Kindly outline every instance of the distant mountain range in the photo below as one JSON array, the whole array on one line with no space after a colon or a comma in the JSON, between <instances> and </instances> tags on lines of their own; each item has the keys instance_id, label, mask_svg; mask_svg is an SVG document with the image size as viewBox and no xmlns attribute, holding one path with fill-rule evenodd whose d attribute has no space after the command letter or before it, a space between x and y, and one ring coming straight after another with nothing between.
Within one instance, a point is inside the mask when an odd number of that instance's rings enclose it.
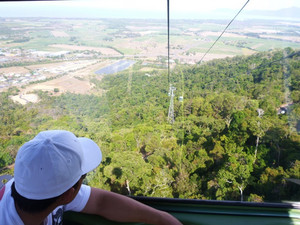
<instances>
[{"instance_id":1,"label":"distant mountain range","mask_svg":"<svg viewBox=\"0 0 300 225\"><path fill-rule=\"evenodd\" d=\"M250 19L255 19L278 20L294 20L299 21L300 19L300 8L298 7L289 7L291 8L286 8L278 10L247 10L246 8L241 12L237 18L237 20ZM172 14L173 18L191 19L193 18L204 19L223 19L227 20L234 17L233 16L238 12L238 10L222 8L220 9L216 9L216 10L198 13L199 12L184 13L186 12L179 13L177 12Z\"/></svg>"},{"instance_id":2,"label":"distant mountain range","mask_svg":"<svg viewBox=\"0 0 300 225\"><path fill-rule=\"evenodd\" d=\"M290 7L292 8L287 8L274 11L268 10L245 10L245 14L253 15L257 16L261 16L274 17L295 18L300 19L300 8L294 7Z\"/></svg>"},{"instance_id":3,"label":"distant mountain range","mask_svg":"<svg viewBox=\"0 0 300 225\"><path fill-rule=\"evenodd\" d=\"M125 10L117 8L108 10L104 8L92 8L88 6L77 7L72 5L70 0L70 7L59 8L50 4L40 4L27 4L21 1L12 5L4 3L0 5L0 17L41 17L86 18L138 18L166 19L166 12L159 10L141 10L129 9ZM285 20L292 20L300 21L300 7L293 7L277 10L247 10L247 6L237 18L237 20L250 19ZM183 10L181 11L171 11L171 19L219 19L227 20L232 18L239 10L227 9L223 8L204 12L199 10L198 13L196 9L192 12Z\"/></svg>"}]
</instances>

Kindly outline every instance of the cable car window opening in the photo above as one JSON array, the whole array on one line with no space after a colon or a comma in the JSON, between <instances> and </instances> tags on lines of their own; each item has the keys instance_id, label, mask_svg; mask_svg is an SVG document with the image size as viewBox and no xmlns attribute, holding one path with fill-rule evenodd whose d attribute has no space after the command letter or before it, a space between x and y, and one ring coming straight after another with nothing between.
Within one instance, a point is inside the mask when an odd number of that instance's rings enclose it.
<instances>
[{"instance_id":1,"label":"cable car window opening","mask_svg":"<svg viewBox=\"0 0 300 225\"><path fill-rule=\"evenodd\" d=\"M88 182L125 194L182 198L246 201L299 201L297 181L300 157L298 152L300 125L299 113L300 91L299 87L300 28L296 17L292 20L248 20L251 1L239 1L243 6L230 12L230 22L220 19L183 19L176 16L176 12L171 10L178 2L168 0L160 4L163 9L167 8L158 19L120 18L110 18L102 11L104 18L99 18L100 12L94 18L59 15L60 10L52 10L53 16L35 16L34 8L30 17L25 13L30 7L23 2L23 14L13 15L19 11L18 2L1 3L0 12L0 93L1 100L0 127L0 159L1 171L12 171L15 154L20 145L41 129L69 129L92 138L102 145L106 157L105 166L86 177ZM40 5L48 3L41 1ZM88 6L83 4L82 9Z\"/></svg>"}]
</instances>

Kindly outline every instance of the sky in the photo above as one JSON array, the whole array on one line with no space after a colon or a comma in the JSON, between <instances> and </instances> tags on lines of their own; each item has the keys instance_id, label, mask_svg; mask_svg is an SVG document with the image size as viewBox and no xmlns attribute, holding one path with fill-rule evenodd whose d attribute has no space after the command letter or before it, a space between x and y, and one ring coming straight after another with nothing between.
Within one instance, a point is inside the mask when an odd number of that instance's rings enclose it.
<instances>
[{"instance_id":1,"label":"sky","mask_svg":"<svg viewBox=\"0 0 300 225\"><path fill-rule=\"evenodd\" d=\"M69 0L65 1L42 1L38 2L34 1L26 2L15 1L9 2L0 2L0 17L5 17L30 16L34 17L38 16L51 17L85 17L132 18L165 18L167 5L167 0L84 0ZM212 17L217 16L212 11L223 9L229 9L236 12L248 1L246 0L170 0L170 18L180 18L195 19L211 15ZM300 0L250 0L242 13L246 14L250 10L277 10L285 8L294 7L300 8Z\"/></svg>"}]
</instances>

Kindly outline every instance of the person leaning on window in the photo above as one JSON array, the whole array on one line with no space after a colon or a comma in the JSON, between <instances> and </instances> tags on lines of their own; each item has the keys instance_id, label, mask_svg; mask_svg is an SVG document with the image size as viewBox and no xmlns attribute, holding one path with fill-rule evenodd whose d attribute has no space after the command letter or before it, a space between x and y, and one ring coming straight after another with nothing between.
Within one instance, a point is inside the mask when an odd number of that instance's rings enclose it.
<instances>
[{"instance_id":1,"label":"person leaning on window","mask_svg":"<svg viewBox=\"0 0 300 225\"><path fill-rule=\"evenodd\" d=\"M95 188L82 184L84 178L86 174L96 168L100 163L102 159L102 154L100 149L95 142L90 139L81 137L77 138L74 134L68 131L58 130L50 130L41 132L35 137L20 148L16 156L14 174L14 178L6 183L3 197L0 202L0 224L7 225L42 225L57 225L62 224L63 212L69 210L83 213L100 215L107 219L120 222L143 222L148 224L161 225L183 225L178 220L168 213L152 208L125 196L100 189Z\"/></svg>"}]
</instances>

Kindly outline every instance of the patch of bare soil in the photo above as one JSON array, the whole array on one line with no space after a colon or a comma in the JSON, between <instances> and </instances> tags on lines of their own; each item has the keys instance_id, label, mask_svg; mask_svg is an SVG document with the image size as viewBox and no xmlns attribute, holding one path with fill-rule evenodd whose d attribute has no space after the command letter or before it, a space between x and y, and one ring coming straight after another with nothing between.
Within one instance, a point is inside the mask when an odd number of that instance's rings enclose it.
<instances>
[{"instance_id":1,"label":"patch of bare soil","mask_svg":"<svg viewBox=\"0 0 300 225\"><path fill-rule=\"evenodd\" d=\"M33 84L26 87L27 88L21 92L25 93L29 93L34 91L35 90L40 90L52 92L54 94L58 95L67 92L77 93L84 94L88 94L93 87L94 85L89 82L89 76L93 75L96 70L102 67L104 67L111 63L111 61L105 61L103 62L97 63L75 71L70 72L63 76L52 80L37 84ZM58 88L60 92L54 92L54 88Z\"/></svg>"},{"instance_id":2,"label":"patch of bare soil","mask_svg":"<svg viewBox=\"0 0 300 225\"><path fill-rule=\"evenodd\" d=\"M55 37L69 37L69 36L66 32L57 30L53 31L51 31L52 35Z\"/></svg>"},{"instance_id":3,"label":"patch of bare soil","mask_svg":"<svg viewBox=\"0 0 300 225\"><path fill-rule=\"evenodd\" d=\"M76 71L70 72L63 76L52 80L41 83L28 85L25 89L21 89L19 95L14 96L10 97L16 102L18 102L21 104L26 104L29 102L38 102L39 100L37 95L32 92L40 90L43 91L47 91L52 94L57 96L63 93L69 92L79 94L92 94L90 93L101 95L103 92L103 90L94 90L94 84L90 83L89 78L91 76L95 76L94 72L99 69L113 63L112 61L109 60L102 62L91 65L84 68ZM96 76L100 81L102 78L102 76Z\"/></svg>"},{"instance_id":4,"label":"patch of bare soil","mask_svg":"<svg viewBox=\"0 0 300 225\"><path fill-rule=\"evenodd\" d=\"M300 42L300 37L298 36L287 36L271 35L260 35L260 37L267 38L277 39L280 40L284 40L296 42Z\"/></svg>"},{"instance_id":5,"label":"patch of bare soil","mask_svg":"<svg viewBox=\"0 0 300 225\"><path fill-rule=\"evenodd\" d=\"M200 33L202 37L203 36L205 37L210 36L218 36L222 33L221 32L217 32L207 31L206 32L202 32ZM225 33L221 36L226 37L235 37L242 38L246 38L246 36L245 35L241 35L233 33L228 32L226 33Z\"/></svg>"},{"instance_id":6,"label":"patch of bare soil","mask_svg":"<svg viewBox=\"0 0 300 225\"><path fill-rule=\"evenodd\" d=\"M14 102L18 102L23 105L24 105L30 102L35 103L39 101L39 99L37 95L35 94L23 94L25 95L19 94L21 95L11 96L11 98Z\"/></svg>"},{"instance_id":7,"label":"patch of bare soil","mask_svg":"<svg viewBox=\"0 0 300 225\"><path fill-rule=\"evenodd\" d=\"M59 94L67 92L83 94L88 93L88 92L93 86L89 81L85 80L80 80L69 75L68 75L49 81L39 84L32 85L31 87L25 89L29 91L29 92L35 90L40 90L45 91L54 92L54 89L58 89L57 95L58 94Z\"/></svg>"},{"instance_id":8,"label":"patch of bare soil","mask_svg":"<svg viewBox=\"0 0 300 225\"><path fill-rule=\"evenodd\" d=\"M28 73L29 71L29 70L21 66L18 66L14 67L10 67L4 68L0 68L0 73L11 73L9 72L18 73Z\"/></svg>"}]
</instances>

